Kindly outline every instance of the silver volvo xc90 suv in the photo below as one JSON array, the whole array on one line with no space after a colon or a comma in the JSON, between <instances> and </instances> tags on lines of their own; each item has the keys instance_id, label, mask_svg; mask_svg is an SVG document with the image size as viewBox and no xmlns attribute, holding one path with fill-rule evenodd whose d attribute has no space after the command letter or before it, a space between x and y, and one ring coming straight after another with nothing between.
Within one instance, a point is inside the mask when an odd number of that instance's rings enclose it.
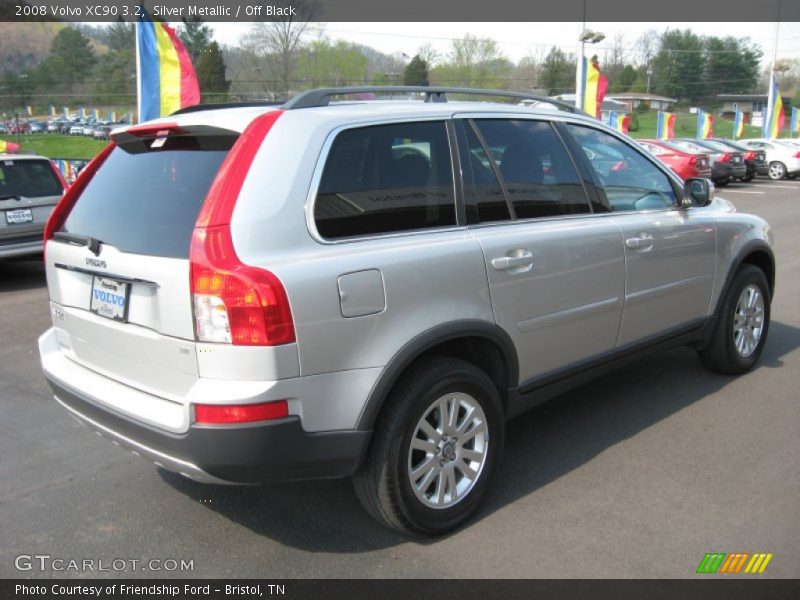
<instances>
[{"instance_id":1,"label":"silver volvo xc90 suv","mask_svg":"<svg viewBox=\"0 0 800 600\"><path fill-rule=\"evenodd\" d=\"M59 404L94 430L165 468L203 482L240 483L353 476L357 493L368 512L390 527L422 534L442 534L467 520L486 493L503 451L505 420L646 351L691 344L708 367L722 373L743 373L754 366L766 341L775 273L769 225L716 197L708 180L682 180L625 136L556 102L527 106L498 102L453 101L453 89L389 89L412 99L375 102L363 95L383 90L350 88L311 91L280 106L195 107L166 118L114 131L111 143L86 169L56 208L45 233L46 266L53 326L38 339L43 369Z\"/></svg>"}]
</instances>

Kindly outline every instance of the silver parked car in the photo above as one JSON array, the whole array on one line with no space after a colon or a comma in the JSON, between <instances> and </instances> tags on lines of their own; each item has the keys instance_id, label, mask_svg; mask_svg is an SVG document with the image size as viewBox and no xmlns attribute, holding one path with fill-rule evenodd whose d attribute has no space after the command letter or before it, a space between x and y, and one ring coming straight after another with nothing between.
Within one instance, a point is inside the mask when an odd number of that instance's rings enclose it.
<instances>
[{"instance_id":1,"label":"silver parked car","mask_svg":"<svg viewBox=\"0 0 800 600\"><path fill-rule=\"evenodd\" d=\"M43 248L42 238L46 223L57 202L62 198L65 182L51 161L44 157L12 154L0 154L0 258L6 258L41 253Z\"/></svg>"},{"instance_id":2,"label":"silver parked car","mask_svg":"<svg viewBox=\"0 0 800 600\"><path fill-rule=\"evenodd\" d=\"M278 106L193 107L162 119L113 131L111 144L84 171L51 218L46 233L46 270L54 325L38 339L43 369L59 404L93 430L165 468L203 482L244 483L353 476L359 498L370 513L391 528L425 534L441 534L467 521L488 491L502 455L506 420L646 351L689 344L711 370L738 375L752 369L766 343L775 270L769 225L758 217L737 212L705 179L681 179L627 137L565 105L541 108L495 103L446 101L455 91L438 88L350 88L311 91ZM331 102L331 98L388 91L430 101Z\"/></svg>"}]
</instances>

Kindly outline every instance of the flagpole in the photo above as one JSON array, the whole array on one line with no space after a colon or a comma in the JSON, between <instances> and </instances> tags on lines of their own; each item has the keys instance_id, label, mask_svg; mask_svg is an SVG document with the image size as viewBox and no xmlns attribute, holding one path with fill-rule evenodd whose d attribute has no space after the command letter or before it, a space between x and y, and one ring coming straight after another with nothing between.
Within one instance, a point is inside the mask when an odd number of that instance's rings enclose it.
<instances>
[{"instance_id":1,"label":"flagpole","mask_svg":"<svg viewBox=\"0 0 800 600\"><path fill-rule=\"evenodd\" d=\"M141 84L142 80L141 75L141 62L139 44L139 33L140 23L138 19L135 23L135 43L136 65L136 86L137 90L136 113L136 119L137 123L141 119L142 109L142 91Z\"/></svg>"}]
</instances>

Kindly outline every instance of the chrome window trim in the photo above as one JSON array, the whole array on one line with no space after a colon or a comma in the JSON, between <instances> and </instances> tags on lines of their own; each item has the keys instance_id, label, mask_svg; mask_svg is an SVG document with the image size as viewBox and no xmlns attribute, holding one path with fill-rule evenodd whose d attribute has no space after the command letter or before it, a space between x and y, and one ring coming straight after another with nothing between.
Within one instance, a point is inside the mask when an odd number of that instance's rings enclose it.
<instances>
[{"instance_id":1,"label":"chrome window trim","mask_svg":"<svg viewBox=\"0 0 800 600\"><path fill-rule=\"evenodd\" d=\"M456 166L453 162L453 155L454 151L450 134L447 129L447 124L452 115L427 115L416 117L407 116L392 118L378 117L356 121L335 127L328 134L323 144L314 169L304 207L308 232L315 241L321 244L330 245L359 242L367 240L375 240L427 234L434 232L463 231L467 227L458 224L459 196L456 184ZM314 209L322 176L333 142L340 133L346 130L363 128L373 126L422 122L440 122L445 132L448 144L451 169L452 187L456 224L452 225L405 231L382 233L333 239L326 238L319 233L314 217Z\"/></svg>"}]
</instances>

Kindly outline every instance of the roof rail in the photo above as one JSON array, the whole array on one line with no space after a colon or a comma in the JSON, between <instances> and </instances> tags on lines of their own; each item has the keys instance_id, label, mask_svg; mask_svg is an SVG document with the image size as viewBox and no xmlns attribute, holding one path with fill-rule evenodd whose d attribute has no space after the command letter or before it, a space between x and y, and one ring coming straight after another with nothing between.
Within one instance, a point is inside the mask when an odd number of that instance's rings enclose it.
<instances>
[{"instance_id":1,"label":"roof rail","mask_svg":"<svg viewBox=\"0 0 800 600\"><path fill-rule=\"evenodd\" d=\"M266 107L279 106L283 104L283 102L264 101L251 101L249 102L240 102L209 104L200 104L184 107L170 114L170 116L213 110L233 108L254 107Z\"/></svg>"},{"instance_id":2,"label":"roof rail","mask_svg":"<svg viewBox=\"0 0 800 600\"><path fill-rule=\"evenodd\" d=\"M566 102L546 97L521 92L471 88L445 87L411 86L357 86L355 87L323 88L306 91L293 97L282 106L283 110L328 106L333 96L375 93L392 93L397 94L408 93L425 94L425 102L447 102L446 94L456 94L514 98L520 100L532 100L552 105L559 109L578 114L587 114L575 106Z\"/></svg>"}]
</instances>

